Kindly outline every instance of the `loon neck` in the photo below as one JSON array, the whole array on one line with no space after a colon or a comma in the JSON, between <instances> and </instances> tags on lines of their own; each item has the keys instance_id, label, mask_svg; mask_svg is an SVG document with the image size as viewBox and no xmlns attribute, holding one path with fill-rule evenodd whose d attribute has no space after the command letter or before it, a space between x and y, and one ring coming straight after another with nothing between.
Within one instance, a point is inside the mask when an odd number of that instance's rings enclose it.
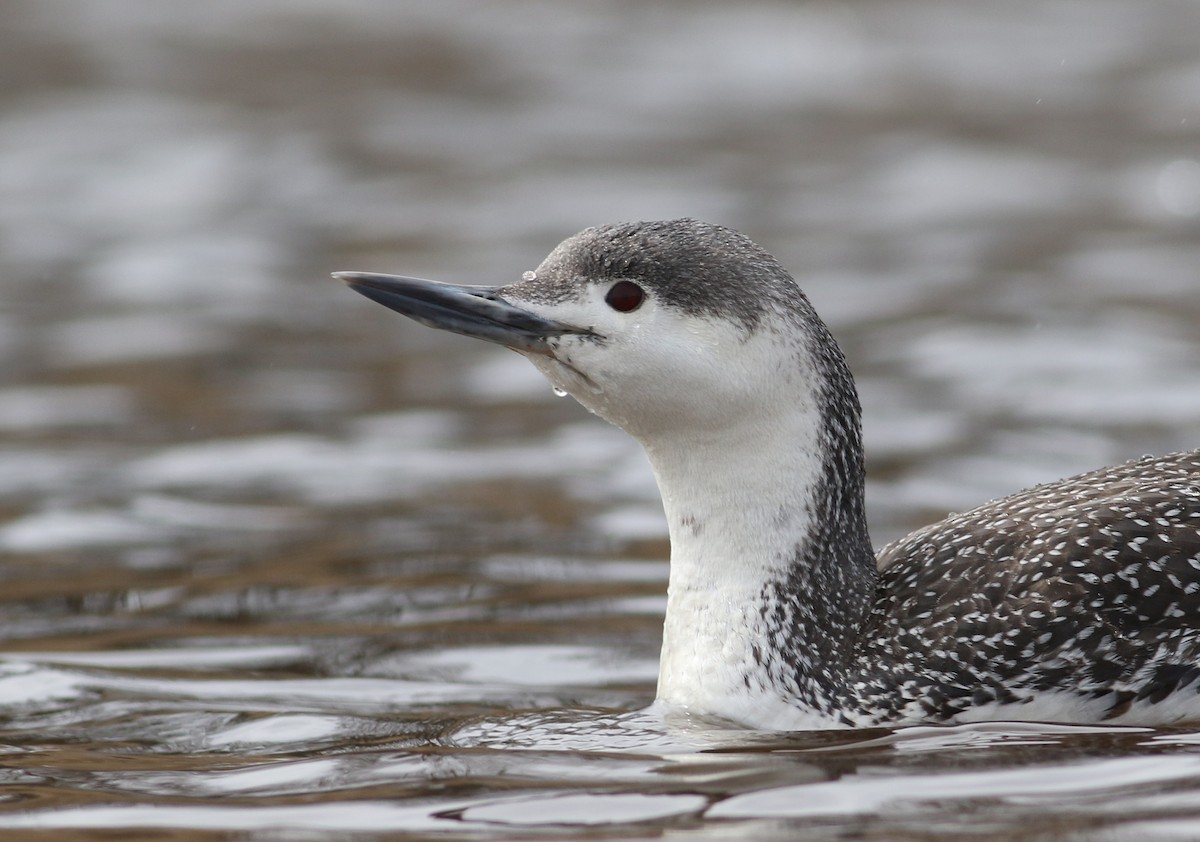
<instances>
[{"instance_id":1,"label":"loon neck","mask_svg":"<svg viewBox=\"0 0 1200 842\"><path fill-rule=\"evenodd\" d=\"M843 363L802 400L772 403L783 408L769 418L750 411L735 429L722 430L719 437L675 435L644 443L659 484L670 531L671 567L658 693L661 700L744 719L748 694L760 708L783 700L821 709L847 664L874 596L877 573L864 514L862 449L857 397Z\"/></svg>"}]
</instances>

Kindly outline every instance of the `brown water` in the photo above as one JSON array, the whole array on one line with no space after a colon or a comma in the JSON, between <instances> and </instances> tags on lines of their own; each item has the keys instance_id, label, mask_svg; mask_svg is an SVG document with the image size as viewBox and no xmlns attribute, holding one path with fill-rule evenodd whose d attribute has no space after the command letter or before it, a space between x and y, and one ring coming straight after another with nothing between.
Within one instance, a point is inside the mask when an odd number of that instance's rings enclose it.
<instances>
[{"instance_id":1,"label":"brown water","mask_svg":"<svg viewBox=\"0 0 1200 842\"><path fill-rule=\"evenodd\" d=\"M515 280L562 238L594 222L692 215L743 229L792 267L847 350L865 400L873 535L879 543L942 514L1042 480L1138 455L1200 444L1200 8L1193 2L836 3L400 2L9 0L0 32L0 601L0 827L111 839L159 830L172 838L426 835L450 838L1195 838L1200 836L1200 731L1011 725L819 734L763 734L640 712L652 700L668 549L653 481L636 445L551 391L518 357L410 325L327 279L333 269L381 270L485 284Z\"/></svg>"}]
</instances>

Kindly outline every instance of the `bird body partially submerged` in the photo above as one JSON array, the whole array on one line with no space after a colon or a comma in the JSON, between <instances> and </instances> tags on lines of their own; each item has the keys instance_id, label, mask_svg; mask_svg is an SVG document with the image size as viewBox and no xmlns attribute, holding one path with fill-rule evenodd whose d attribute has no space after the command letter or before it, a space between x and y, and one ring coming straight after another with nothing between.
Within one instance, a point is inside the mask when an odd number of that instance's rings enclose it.
<instances>
[{"instance_id":1,"label":"bird body partially submerged","mask_svg":"<svg viewBox=\"0 0 1200 842\"><path fill-rule=\"evenodd\" d=\"M461 287L392 276L339 273L353 289L427 324L506 345L525 354L553 384L642 442L656 474L669 524L672 553L658 692L660 701L766 728L790 729L996 718L1154 723L1200 717L1200 453L1144 460L1032 489L922 529L874 554L867 533L859 401L842 353L792 277L771 256L736 231L689 220L593 227L567 240L521 281L503 288Z\"/></svg>"}]
</instances>

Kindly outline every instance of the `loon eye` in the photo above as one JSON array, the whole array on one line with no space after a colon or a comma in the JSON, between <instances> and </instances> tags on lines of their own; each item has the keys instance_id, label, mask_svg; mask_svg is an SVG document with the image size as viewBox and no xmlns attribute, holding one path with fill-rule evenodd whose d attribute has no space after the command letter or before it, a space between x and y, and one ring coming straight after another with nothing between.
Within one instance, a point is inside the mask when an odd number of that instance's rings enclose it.
<instances>
[{"instance_id":1,"label":"loon eye","mask_svg":"<svg viewBox=\"0 0 1200 842\"><path fill-rule=\"evenodd\" d=\"M638 308L644 299L644 290L637 284L626 280L622 280L613 285L605 296L606 303L615 310L621 312L630 312Z\"/></svg>"}]
</instances>

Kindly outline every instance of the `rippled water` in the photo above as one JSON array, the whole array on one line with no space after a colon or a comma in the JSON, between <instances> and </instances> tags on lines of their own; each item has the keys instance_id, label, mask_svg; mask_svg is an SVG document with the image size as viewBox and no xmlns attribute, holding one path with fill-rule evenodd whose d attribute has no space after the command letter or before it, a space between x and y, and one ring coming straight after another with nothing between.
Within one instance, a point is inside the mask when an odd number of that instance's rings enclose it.
<instances>
[{"instance_id":1,"label":"rippled water","mask_svg":"<svg viewBox=\"0 0 1200 842\"><path fill-rule=\"evenodd\" d=\"M1147 452L1196 447L1200 419L1200 9L1192 2L837 3L397 2L14 0L3 11L0 106L0 826L111 838L162 827L181 839L256 833L301 838L404 834L455 837L1023 838L1194 838L1200 831L1200 732L993 724L846 733L760 734L712 722L671 720L651 707L666 576L666 536L652 479L636 446L551 390L519 357L409 325L327 279L333 269L394 271L464 282L514 281L564 236L598 221L692 215L744 229L793 268L847 350L865 399L873 535L878 544L944 513L1032 483Z\"/></svg>"}]
</instances>

